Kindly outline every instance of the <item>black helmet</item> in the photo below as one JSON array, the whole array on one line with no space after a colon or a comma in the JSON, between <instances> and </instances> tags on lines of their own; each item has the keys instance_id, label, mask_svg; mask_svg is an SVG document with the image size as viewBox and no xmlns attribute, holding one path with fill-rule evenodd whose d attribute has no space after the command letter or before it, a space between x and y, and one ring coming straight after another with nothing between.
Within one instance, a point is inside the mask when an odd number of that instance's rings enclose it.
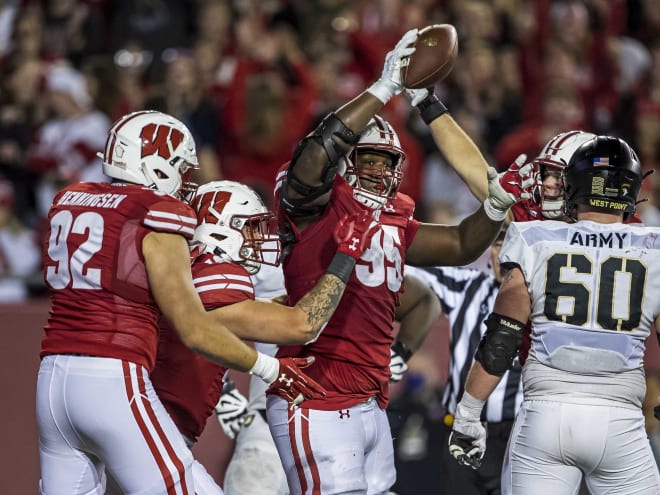
<instances>
[{"instance_id":1,"label":"black helmet","mask_svg":"<svg viewBox=\"0 0 660 495\"><path fill-rule=\"evenodd\" d=\"M567 216L577 219L577 204L586 205L601 209L624 214L624 220L634 213L643 178L639 159L630 146L623 140L612 136L597 136L579 147L573 154L562 173L565 194L564 211Z\"/></svg>"}]
</instances>

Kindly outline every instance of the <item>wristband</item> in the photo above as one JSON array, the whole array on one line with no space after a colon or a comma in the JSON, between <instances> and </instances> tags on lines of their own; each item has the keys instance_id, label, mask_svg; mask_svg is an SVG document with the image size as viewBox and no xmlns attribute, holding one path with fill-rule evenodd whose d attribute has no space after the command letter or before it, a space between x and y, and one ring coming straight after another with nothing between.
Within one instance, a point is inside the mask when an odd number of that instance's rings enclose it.
<instances>
[{"instance_id":1,"label":"wristband","mask_svg":"<svg viewBox=\"0 0 660 495\"><path fill-rule=\"evenodd\" d=\"M478 399L473 396L466 390L464 392L460 402L459 403L463 412L468 413L469 417L472 418L480 419L483 408L487 401Z\"/></svg>"},{"instance_id":2,"label":"wristband","mask_svg":"<svg viewBox=\"0 0 660 495\"><path fill-rule=\"evenodd\" d=\"M334 256L326 271L327 274L331 274L339 278L345 284L347 284L354 267L357 261L356 259L344 253L338 252Z\"/></svg>"},{"instance_id":3,"label":"wristband","mask_svg":"<svg viewBox=\"0 0 660 495\"><path fill-rule=\"evenodd\" d=\"M408 346L399 340L396 340L392 347L392 349L395 353L403 358L404 362L406 362L409 360L413 353L408 347Z\"/></svg>"},{"instance_id":4,"label":"wristband","mask_svg":"<svg viewBox=\"0 0 660 495\"><path fill-rule=\"evenodd\" d=\"M432 93L416 106L424 122L428 125L437 118L446 113L448 113L448 108Z\"/></svg>"},{"instance_id":5,"label":"wristband","mask_svg":"<svg viewBox=\"0 0 660 495\"><path fill-rule=\"evenodd\" d=\"M367 91L374 96L384 104L387 104L394 95L394 91L392 90L391 86L386 83L379 80L377 81L368 88L367 87Z\"/></svg>"},{"instance_id":6,"label":"wristband","mask_svg":"<svg viewBox=\"0 0 660 495\"><path fill-rule=\"evenodd\" d=\"M507 215L508 210L504 211L498 209L493 206L489 198L485 199L483 205L485 213L488 217L490 219L495 222L500 222L504 221Z\"/></svg>"},{"instance_id":7,"label":"wristband","mask_svg":"<svg viewBox=\"0 0 660 495\"><path fill-rule=\"evenodd\" d=\"M275 381L279 372L279 361L275 358L266 355L260 352L257 352L257 359L252 367L249 371L250 374L260 377L263 380L269 385Z\"/></svg>"}]
</instances>

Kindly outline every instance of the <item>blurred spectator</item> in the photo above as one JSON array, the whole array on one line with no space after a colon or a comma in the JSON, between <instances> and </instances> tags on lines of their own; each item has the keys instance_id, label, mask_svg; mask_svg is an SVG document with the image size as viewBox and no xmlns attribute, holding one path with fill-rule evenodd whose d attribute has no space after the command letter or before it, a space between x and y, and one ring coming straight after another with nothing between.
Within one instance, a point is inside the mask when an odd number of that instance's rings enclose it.
<instances>
[{"instance_id":1,"label":"blurred spectator","mask_svg":"<svg viewBox=\"0 0 660 495\"><path fill-rule=\"evenodd\" d=\"M32 185L34 177L31 171L25 167L26 151L34 134L47 116L47 107L39 94L43 76L42 63L37 59L11 59L10 63L5 64L0 89L0 175L12 183L15 196L15 206L17 214L22 221L30 225L34 223L35 200Z\"/></svg>"},{"instance_id":2,"label":"blurred spectator","mask_svg":"<svg viewBox=\"0 0 660 495\"><path fill-rule=\"evenodd\" d=\"M41 252L36 243L34 233L26 228L15 215L13 190L10 182L0 179L0 303L12 303L24 301L29 296L28 287L29 279L35 276L35 272L40 268Z\"/></svg>"},{"instance_id":3,"label":"blurred spectator","mask_svg":"<svg viewBox=\"0 0 660 495\"><path fill-rule=\"evenodd\" d=\"M501 140L494 150L494 156L497 167L501 170L505 170L521 153L525 153L529 156L536 156L546 142L553 136L568 129L578 129L589 130L584 127L584 111L580 100L576 92L566 86L565 88L549 88L542 105L542 118L536 119L524 122Z\"/></svg>"},{"instance_id":4,"label":"blurred spectator","mask_svg":"<svg viewBox=\"0 0 660 495\"><path fill-rule=\"evenodd\" d=\"M79 66L84 57L100 52L103 47L103 42L105 33L98 9L93 2L86 2L78 0L46 0L44 4L44 26L43 37L44 57L49 60L56 60L67 57L74 65Z\"/></svg>"},{"instance_id":5,"label":"blurred spectator","mask_svg":"<svg viewBox=\"0 0 660 495\"><path fill-rule=\"evenodd\" d=\"M138 42L128 42L114 53L113 60L115 68L115 83L117 91L117 100L110 116L110 120L114 121L125 114L145 108L145 104L150 88L147 74L153 59L153 52L144 49Z\"/></svg>"},{"instance_id":6,"label":"blurred spectator","mask_svg":"<svg viewBox=\"0 0 660 495\"><path fill-rule=\"evenodd\" d=\"M195 140L200 168L197 172L197 179L200 183L204 183L222 178L218 155L220 134L219 129L220 117L219 112L213 101L208 98L204 93L196 60L192 51L177 49L167 49L162 53L166 64L165 80L162 86L152 91L152 98L145 102L145 108L164 112L181 120L190 130Z\"/></svg>"},{"instance_id":7,"label":"blurred spectator","mask_svg":"<svg viewBox=\"0 0 660 495\"><path fill-rule=\"evenodd\" d=\"M40 175L37 186L37 212L40 217L45 218L55 193L69 183L81 181L102 181L107 180L103 174L96 153L103 150L107 131L110 125L107 116L95 109L87 88L84 76L79 72L63 64L56 64L50 69L46 83L48 103L53 115L40 129L36 137L36 142L28 149L28 166Z\"/></svg>"},{"instance_id":8,"label":"blurred spectator","mask_svg":"<svg viewBox=\"0 0 660 495\"><path fill-rule=\"evenodd\" d=\"M0 2L0 58L4 57L9 51L11 44L12 27L14 22L15 17L18 13L20 1L18 0L4 0Z\"/></svg>"}]
</instances>

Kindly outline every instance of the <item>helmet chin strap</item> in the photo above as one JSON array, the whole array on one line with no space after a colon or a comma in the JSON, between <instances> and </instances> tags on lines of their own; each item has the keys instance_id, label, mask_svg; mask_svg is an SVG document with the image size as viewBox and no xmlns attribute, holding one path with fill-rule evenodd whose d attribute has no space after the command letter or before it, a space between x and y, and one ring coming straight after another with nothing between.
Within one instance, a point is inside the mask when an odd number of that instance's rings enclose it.
<instances>
[{"instance_id":1,"label":"helmet chin strap","mask_svg":"<svg viewBox=\"0 0 660 495\"><path fill-rule=\"evenodd\" d=\"M542 212L543 216L547 219L556 219L560 218L564 216L563 207L563 200L544 200L542 203Z\"/></svg>"}]
</instances>

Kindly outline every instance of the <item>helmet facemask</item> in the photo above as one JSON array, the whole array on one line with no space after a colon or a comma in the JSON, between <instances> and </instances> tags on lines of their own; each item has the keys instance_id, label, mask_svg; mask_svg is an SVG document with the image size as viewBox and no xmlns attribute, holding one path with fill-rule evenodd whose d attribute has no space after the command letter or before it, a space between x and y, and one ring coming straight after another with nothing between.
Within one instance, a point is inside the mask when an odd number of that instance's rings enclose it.
<instances>
[{"instance_id":1,"label":"helmet facemask","mask_svg":"<svg viewBox=\"0 0 660 495\"><path fill-rule=\"evenodd\" d=\"M566 167L574 152L584 143L594 138L595 134L577 130L573 130L558 134L548 141L539 154L533 161L536 186L535 194L533 199L541 206L541 211L544 218L556 221L564 216L564 191L562 177L562 171Z\"/></svg>"},{"instance_id":2,"label":"helmet facemask","mask_svg":"<svg viewBox=\"0 0 660 495\"><path fill-rule=\"evenodd\" d=\"M192 203L198 214L198 225L195 231L194 240L202 252L215 255L223 259L239 263L251 274L257 274L262 264L277 266L279 262L280 247L277 233L275 216L268 210L254 191L245 185L231 181L216 181L201 186L197 191Z\"/></svg>"},{"instance_id":3,"label":"helmet facemask","mask_svg":"<svg viewBox=\"0 0 660 495\"><path fill-rule=\"evenodd\" d=\"M372 209L379 209L384 207L386 203L394 197L403 178L402 166L405 160L405 154L401 148L398 137L389 123L378 116L374 116L362 133L358 142L353 150L346 158L346 169L343 177L354 189L353 197L359 202Z\"/></svg>"},{"instance_id":4,"label":"helmet facemask","mask_svg":"<svg viewBox=\"0 0 660 495\"><path fill-rule=\"evenodd\" d=\"M403 175L399 165L400 157L393 155L372 150L354 150L351 162L347 167L345 178L354 190L354 198L371 209L379 209L385 206L388 200L392 199L396 193Z\"/></svg>"}]
</instances>

